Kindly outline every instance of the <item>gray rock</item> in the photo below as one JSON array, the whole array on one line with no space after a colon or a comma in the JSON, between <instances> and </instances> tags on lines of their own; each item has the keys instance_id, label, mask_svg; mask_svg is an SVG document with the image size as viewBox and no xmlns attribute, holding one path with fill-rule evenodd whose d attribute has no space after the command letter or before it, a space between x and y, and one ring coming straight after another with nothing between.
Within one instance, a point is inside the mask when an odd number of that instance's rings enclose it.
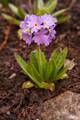
<instances>
[{"instance_id":1,"label":"gray rock","mask_svg":"<svg viewBox=\"0 0 80 120\"><path fill-rule=\"evenodd\" d=\"M41 114L42 120L80 120L80 94L67 91L67 92L64 93L58 96L43 103L42 107L42 111Z\"/></svg>"}]
</instances>

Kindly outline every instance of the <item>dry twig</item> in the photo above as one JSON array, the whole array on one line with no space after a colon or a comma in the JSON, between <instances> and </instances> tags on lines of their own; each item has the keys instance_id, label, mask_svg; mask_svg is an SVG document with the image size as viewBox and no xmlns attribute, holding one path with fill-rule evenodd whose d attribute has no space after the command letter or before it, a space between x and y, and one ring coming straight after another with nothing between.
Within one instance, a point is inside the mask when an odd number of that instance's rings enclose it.
<instances>
[{"instance_id":1,"label":"dry twig","mask_svg":"<svg viewBox=\"0 0 80 120\"><path fill-rule=\"evenodd\" d=\"M4 35L5 35L3 43L0 45L0 52L4 49L7 43L9 36L11 28L10 26L7 26L4 31Z\"/></svg>"}]
</instances>

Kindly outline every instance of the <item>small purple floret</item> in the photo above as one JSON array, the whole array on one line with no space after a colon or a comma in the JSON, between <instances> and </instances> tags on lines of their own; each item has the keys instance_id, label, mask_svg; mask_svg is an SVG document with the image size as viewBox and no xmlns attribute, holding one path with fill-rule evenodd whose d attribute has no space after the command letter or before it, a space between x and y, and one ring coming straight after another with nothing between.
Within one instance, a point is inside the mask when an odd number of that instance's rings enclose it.
<instances>
[{"instance_id":1,"label":"small purple floret","mask_svg":"<svg viewBox=\"0 0 80 120\"><path fill-rule=\"evenodd\" d=\"M25 19L22 21L21 20L20 26L22 33L22 37L23 39L26 43L27 44L29 45L33 42L38 44L39 45L45 44L43 45L48 46L50 43L55 37L56 32L55 29L57 20L50 15L46 14L45 14L41 16L31 15L26 15Z\"/></svg>"},{"instance_id":2,"label":"small purple floret","mask_svg":"<svg viewBox=\"0 0 80 120\"><path fill-rule=\"evenodd\" d=\"M54 28L56 25L57 20L50 15L44 14L45 15L41 16L41 19L43 24L43 28L49 28L53 26Z\"/></svg>"}]
</instances>

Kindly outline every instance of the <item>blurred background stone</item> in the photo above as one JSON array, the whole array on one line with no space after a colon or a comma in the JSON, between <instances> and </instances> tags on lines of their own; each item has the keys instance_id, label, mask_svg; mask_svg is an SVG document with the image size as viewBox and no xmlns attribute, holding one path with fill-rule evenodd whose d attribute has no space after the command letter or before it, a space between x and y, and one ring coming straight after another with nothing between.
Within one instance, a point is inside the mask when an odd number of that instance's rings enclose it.
<instances>
[{"instance_id":1,"label":"blurred background stone","mask_svg":"<svg viewBox=\"0 0 80 120\"><path fill-rule=\"evenodd\" d=\"M71 92L69 91L66 92L58 96L47 101L43 103L43 107L41 115L42 119L43 120L80 120L80 94Z\"/></svg>"}]
</instances>

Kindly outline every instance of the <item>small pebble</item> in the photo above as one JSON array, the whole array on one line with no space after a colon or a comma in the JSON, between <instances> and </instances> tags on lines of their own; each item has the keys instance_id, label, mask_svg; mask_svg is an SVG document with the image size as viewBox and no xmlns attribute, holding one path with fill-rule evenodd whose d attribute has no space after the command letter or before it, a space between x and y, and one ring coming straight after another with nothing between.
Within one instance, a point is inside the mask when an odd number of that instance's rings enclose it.
<instances>
[{"instance_id":1,"label":"small pebble","mask_svg":"<svg viewBox=\"0 0 80 120\"><path fill-rule=\"evenodd\" d=\"M10 115L10 111L9 111L5 114Z\"/></svg>"},{"instance_id":2,"label":"small pebble","mask_svg":"<svg viewBox=\"0 0 80 120\"><path fill-rule=\"evenodd\" d=\"M15 77L16 75L16 73L13 73L10 77L9 75L9 79L11 79Z\"/></svg>"}]
</instances>

